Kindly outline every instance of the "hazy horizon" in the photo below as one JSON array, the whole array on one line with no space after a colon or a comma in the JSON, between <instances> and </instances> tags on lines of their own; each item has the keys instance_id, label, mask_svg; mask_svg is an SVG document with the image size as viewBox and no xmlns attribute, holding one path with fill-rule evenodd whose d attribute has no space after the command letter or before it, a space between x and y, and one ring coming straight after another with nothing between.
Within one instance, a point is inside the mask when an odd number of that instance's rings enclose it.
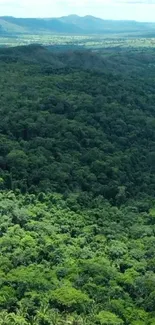
<instances>
[{"instance_id":1,"label":"hazy horizon","mask_svg":"<svg viewBox=\"0 0 155 325\"><path fill-rule=\"evenodd\" d=\"M59 17L74 14L81 16L90 15L100 18L104 19L113 20L134 20L142 22L155 22L155 0L107 0L80 0L76 1L68 0L46 0L38 2L37 0L0 0L0 16L10 16L28 18L42 18Z\"/></svg>"}]
</instances>

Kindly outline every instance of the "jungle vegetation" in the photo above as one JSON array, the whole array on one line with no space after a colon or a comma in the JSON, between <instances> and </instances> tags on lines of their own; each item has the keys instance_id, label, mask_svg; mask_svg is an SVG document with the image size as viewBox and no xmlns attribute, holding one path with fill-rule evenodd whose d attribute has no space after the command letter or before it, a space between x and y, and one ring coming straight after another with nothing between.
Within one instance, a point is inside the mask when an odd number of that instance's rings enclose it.
<instances>
[{"instance_id":1,"label":"jungle vegetation","mask_svg":"<svg viewBox=\"0 0 155 325\"><path fill-rule=\"evenodd\" d=\"M52 51L37 45L0 50L0 235L0 324L5 325L93 325L155 325L155 176L155 94L154 90L155 76L155 54L153 49L107 49L93 52L89 50Z\"/></svg>"}]
</instances>

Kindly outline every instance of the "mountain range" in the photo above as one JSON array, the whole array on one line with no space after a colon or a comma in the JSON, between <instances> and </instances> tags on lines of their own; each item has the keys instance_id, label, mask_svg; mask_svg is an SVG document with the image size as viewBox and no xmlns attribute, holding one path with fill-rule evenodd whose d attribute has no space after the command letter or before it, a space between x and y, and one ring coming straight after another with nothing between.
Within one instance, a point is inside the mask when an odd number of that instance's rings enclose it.
<instances>
[{"instance_id":1,"label":"mountain range","mask_svg":"<svg viewBox=\"0 0 155 325\"><path fill-rule=\"evenodd\" d=\"M155 31L155 23L145 23L133 21L125 21L106 20L87 15L87 16L81 17L77 15L71 15L58 18L17 18L10 16L0 16L0 36L12 36L22 34L34 34L49 33L72 34L104 34L126 32L126 33L143 32L151 32Z\"/></svg>"}]
</instances>

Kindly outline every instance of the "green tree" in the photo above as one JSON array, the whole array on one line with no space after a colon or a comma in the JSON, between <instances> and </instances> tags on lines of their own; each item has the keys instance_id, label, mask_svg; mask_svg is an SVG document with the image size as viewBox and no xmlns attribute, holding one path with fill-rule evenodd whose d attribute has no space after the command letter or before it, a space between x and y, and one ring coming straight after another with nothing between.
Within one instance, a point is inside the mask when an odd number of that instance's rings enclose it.
<instances>
[{"instance_id":1,"label":"green tree","mask_svg":"<svg viewBox=\"0 0 155 325\"><path fill-rule=\"evenodd\" d=\"M124 324L123 320L122 320L116 315L108 311L101 311L96 317L96 318L99 322L102 325L102 324L105 325L122 325Z\"/></svg>"}]
</instances>

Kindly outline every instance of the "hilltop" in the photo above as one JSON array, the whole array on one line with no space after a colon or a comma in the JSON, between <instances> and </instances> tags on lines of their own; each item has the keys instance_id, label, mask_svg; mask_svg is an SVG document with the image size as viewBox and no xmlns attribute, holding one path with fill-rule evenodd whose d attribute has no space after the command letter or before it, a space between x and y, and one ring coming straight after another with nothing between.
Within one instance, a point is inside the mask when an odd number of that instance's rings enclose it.
<instances>
[{"instance_id":1,"label":"hilltop","mask_svg":"<svg viewBox=\"0 0 155 325\"><path fill-rule=\"evenodd\" d=\"M154 32L155 28L155 24L146 23L142 23L134 21L120 21L106 20L90 16L81 17L76 15L70 15L65 17L55 18L17 18L9 16L4 16L0 17L0 35L11 35L9 36L17 35L30 34L49 33L72 34L104 34L125 32L129 33L142 32Z\"/></svg>"}]
</instances>

